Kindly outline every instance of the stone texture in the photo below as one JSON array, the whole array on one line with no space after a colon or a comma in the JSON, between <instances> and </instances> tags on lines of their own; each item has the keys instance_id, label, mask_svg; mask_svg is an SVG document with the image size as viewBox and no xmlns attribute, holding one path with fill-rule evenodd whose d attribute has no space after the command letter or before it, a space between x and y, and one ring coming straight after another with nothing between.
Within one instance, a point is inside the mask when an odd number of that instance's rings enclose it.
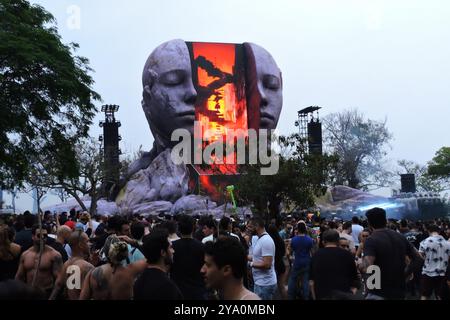
<instances>
[{"instance_id":1,"label":"stone texture","mask_svg":"<svg viewBox=\"0 0 450 320\"><path fill-rule=\"evenodd\" d=\"M139 171L134 175L131 178L119 194L116 200L116 202L122 211L133 210L139 205L155 201L168 201L174 203L180 198L186 195L188 191L189 174L186 165L176 165L171 161L169 148L157 156L147 168Z\"/></svg>"},{"instance_id":2,"label":"stone texture","mask_svg":"<svg viewBox=\"0 0 450 320\"><path fill-rule=\"evenodd\" d=\"M194 215L199 214L201 215L206 214L216 208L217 204L213 202L207 197L199 195L189 195L181 198L176 201L173 206L171 212L173 215L185 213ZM208 202L208 208L207 205L207 200Z\"/></svg>"},{"instance_id":3,"label":"stone texture","mask_svg":"<svg viewBox=\"0 0 450 320\"><path fill-rule=\"evenodd\" d=\"M150 216L156 216L160 214L161 213L168 213L170 212L173 205L171 202L167 201L152 201L154 202L142 203L137 205L131 209L132 213L135 214L139 214L145 217Z\"/></svg>"},{"instance_id":4,"label":"stone texture","mask_svg":"<svg viewBox=\"0 0 450 320\"><path fill-rule=\"evenodd\" d=\"M237 207L235 212L232 206L232 204L228 203L226 207L226 211L224 211L225 209L225 204L222 205L214 209L211 214L213 214L215 218L219 219L225 215L225 216L229 217L235 214L240 218L244 217L248 215L252 216L253 214L250 208L248 207Z\"/></svg>"},{"instance_id":5,"label":"stone texture","mask_svg":"<svg viewBox=\"0 0 450 320\"><path fill-rule=\"evenodd\" d=\"M386 198L378 196L359 190L355 189L345 186L336 186L331 189L331 193L333 201L336 202L347 200L360 201L369 201L385 199Z\"/></svg>"}]
</instances>

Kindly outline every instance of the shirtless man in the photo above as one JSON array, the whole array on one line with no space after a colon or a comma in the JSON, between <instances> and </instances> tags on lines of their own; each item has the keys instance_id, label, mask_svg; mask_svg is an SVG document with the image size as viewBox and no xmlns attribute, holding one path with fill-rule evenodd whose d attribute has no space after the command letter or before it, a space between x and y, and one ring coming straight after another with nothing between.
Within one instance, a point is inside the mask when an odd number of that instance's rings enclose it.
<instances>
[{"instance_id":1,"label":"shirtless man","mask_svg":"<svg viewBox=\"0 0 450 320\"><path fill-rule=\"evenodd\" d=\"M49 300L55 300L62 289L65 289L68 300L78 300L81 292L81 285L89 272L95 267L85 260L89 257L89 247L88 243L89 239L88 235L80 230L78 230L71 233L68 240L69 245L72 251L72 256L69 260L65 262L61 272L60 272L55 284L55 287ZM72 275L81 277L75 280L72 284L69 278ZM75 286L78 282L79 287ZM69 284L66 282L69 279Z\"/></svg>"},{"instance_id":2,"label":"shirtless man","mask_svg":"<svg viewBox=\"0 0 450 320\"><path fill-rule=\"evenodd\" d=\"M112 235L107 240L105 244L105 253L107 253L108 263L95 268L85 277L80 296L80 300L130 300L133 296L133 286L136 277L146 269L147 265L146 260L141 260L137 262L124 266L123 262L128 256L128 247L126 243L122 241L116 236Z\"/></svg>"},{"instance_id":3,"label":"shirtless man","mask_svg":"<svg viewBox=\"0 0 450 320\"><path fill-rule=\"evenodd\" d=\"M49 246L45 244L46 239L48 235L46 230L44 228L40 229L38 225L32 227L32 234L33 246L24 252L21 256L18 270L15 277L16 279L24 282L32 286L36 271L38 273L35 281L34 286L46 292L48 298L49 297L53 289L55 281L63 266L63 262L61 254ZM37 271L40 249L41 238L44 243L41 260L38 272Z\"/></svg>"}]
</instances>

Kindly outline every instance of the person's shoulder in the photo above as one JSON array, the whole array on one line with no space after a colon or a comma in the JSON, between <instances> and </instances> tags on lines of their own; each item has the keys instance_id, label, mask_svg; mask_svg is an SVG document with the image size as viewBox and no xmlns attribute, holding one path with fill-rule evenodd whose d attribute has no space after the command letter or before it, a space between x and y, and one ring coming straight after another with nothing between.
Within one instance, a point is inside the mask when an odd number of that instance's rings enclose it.
<instances>
[{"instance_id":1,"label":"person's shoulder","mask_svg":"<svg viewBox=\"0 0 450 320\"><path fill-rule=\"evenodd\" d=\"M203 251L205 246L204 243L203 243L197 239L193 238L192 238L190 242L188 243L197 249L201 250Z\"/></svg>"},{"instance_id":2,"label":"person's shoulder","mask_svg":"<svg viewBox=\"0 0 450 320\"><path fill-rule=\"evenodd\" d=\"M339 248L341 252L338 253L345 259L353 261L351 262L355 261L355 259L352 253L347 250L346 250Z\"/></svg>"},{"instance_id":3,"label":"person's shoulder","mask_svg":"<svg viewBox=\"0 0 450 320\"><path fill-rule=\"evenodd\" d=\"M250 291L249 292L242 300L247 300L252 301L261 300L261 298L256 294Z\"/></svg>"},{"instance_id":4,"label":"person's shoulder","mask_svg":"<svg viewBox=\"0 0 450 320\"><path fill-rule=\"evenodd\" d=\"M322 259L323 256L327 256L329 253L329 248L320 248L313 254L312 259L314 259L314 261L316 261L320 259Z\"/></svg>"},{"instance_id":5,"label":"person's shoulder","mask_svg":"<svg viewBox=\"0 0 450 320\"><path fill-rule=\"evenodd\" d=\"M15 258L16 257L20 256L21 250L21 246L15 243L11 243L11 246L10 246L12 254L13 254Z\"/></svg>"},{"instance_id":6,"label":"person's shoulder","mask_svg":"<svg viewBox=\"0 0 450 320\"><path fill-rule=\"evenodd\" d=\"M36 253L33 248L34 247L31 247L29 248L22 253L21 257L24 258L29 255L35 254Z\"/></svg>"},{"instance_id":7,"label":"person's shoulder","mask_svg":"<svg viewBox=\"0 0 450 320\"><path fill-rule=\"evenodd\" d=\"M271 244L275 245L275 243L273 239L270 235L267 234L267 236L264 236L259 239L262 243Z\"/></svg>"},{"instance_id":8,"label":"person's shoulder","mask_svg":"<svg viewBox=\"0 0 450 320\"><path fill-rule=\"evenodd\" d=\"M56 259L61 258L62 260L62 256L61 253L52 247L51 246L47 246L49 247L45 249L48 249L48 251L52 258Z\"/></svg>"},{"instance_id":9,"label":"person's shoulder","mask_svg":"<svg viewBox=\"0 0 450 320\"><path fill-rule=\"evenodd\" d=\"M79 267L80 269L89 270L96 268L93 265L87 261L83 259L79 259L79 260L74 261L70 263L69 264L70 265L75 265ZM65 265L68 264L69 261L69 259L65 264Z\"/></svg>"}]
</instances>

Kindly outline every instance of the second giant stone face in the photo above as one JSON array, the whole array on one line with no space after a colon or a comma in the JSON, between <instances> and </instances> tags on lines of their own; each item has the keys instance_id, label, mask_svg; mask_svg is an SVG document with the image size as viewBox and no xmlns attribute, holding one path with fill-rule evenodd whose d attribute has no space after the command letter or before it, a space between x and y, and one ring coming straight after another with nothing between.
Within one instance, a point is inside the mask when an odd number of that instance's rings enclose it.
<instances>
[{"instance_id":1,"label":"second giant stone face","mask_svg":"<svg viewBox=\"0 0 450 320\"><path fill-rule=\"evenodd\" d=\"M282 93L282 81L281 72L272 56L264 48L252 43L245 43L247 58L247 81L248 101L249 107L259 109L260 115L259 127L263 129L275 129L277 125L281 111L283 102Z\"/></svg>"}]
</instances>

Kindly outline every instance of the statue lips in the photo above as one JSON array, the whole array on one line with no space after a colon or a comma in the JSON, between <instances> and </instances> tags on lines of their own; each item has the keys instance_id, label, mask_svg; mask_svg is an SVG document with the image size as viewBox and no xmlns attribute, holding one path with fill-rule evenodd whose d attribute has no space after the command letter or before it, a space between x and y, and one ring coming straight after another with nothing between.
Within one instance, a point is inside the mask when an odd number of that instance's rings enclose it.
<instances>
[{"instance_id":1,"label":"statue lips","mask_svg":"<svg viewBox=\"0 0 450 320\"><path fill-rule=\"evenodd\" d=\"M272 115L266 112L261 112L260 117L260 122L264 125L261 127L265 128L269 126L271 124L275 122L275 117Z\"/></svg>"},{"instance_id":2,"label":"statue lips","mask_svg":"<svg viewBox=\"0 0 450 320\"><path fill-rule=\"evenodd\" d=\"M195 110L186 110L188 111L178 112L176 115L176 117L182 119L180 120L192 121L192 123L195 119Z\"/></svg>"}]
</instances>

